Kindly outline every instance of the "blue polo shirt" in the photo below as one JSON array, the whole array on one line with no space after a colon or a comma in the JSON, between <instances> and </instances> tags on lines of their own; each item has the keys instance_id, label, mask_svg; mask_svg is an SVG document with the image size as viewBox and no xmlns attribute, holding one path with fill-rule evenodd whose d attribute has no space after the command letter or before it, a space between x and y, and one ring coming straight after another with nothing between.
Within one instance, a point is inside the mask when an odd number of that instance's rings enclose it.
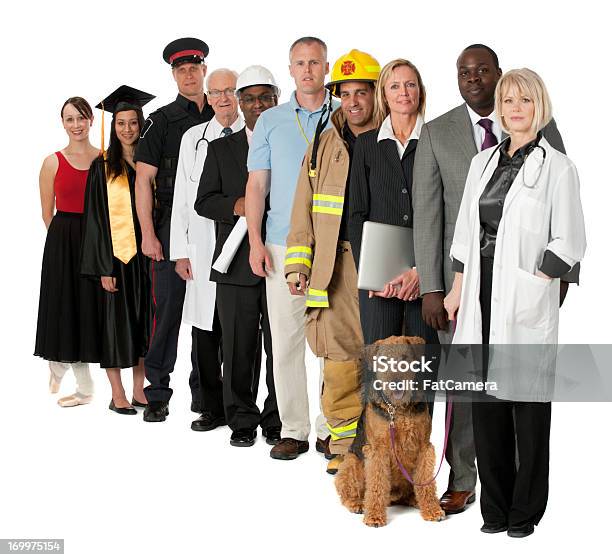
<instances>
[{"instance_id":1,"label":"blue polo shirt","mask_svg":"<svg viewBox=\"0 0 612 560\"><path fill-rule=\"evenodd\" d=\"M258 118L250 144L247 163L249 171L271 170L270 197L270 208L267 215L266 226L266 241L273 244L285 246L289 231L292 206L298 177L304 155L314 136L318 121L329 99L327 95L323 105L311 113L299 105L294 91L289 101L267 110ZM340 104L335 98L332 102L333 112ZM329 119L326 128L331 127L331 119ZM297 118L302 126L301 131Z\"/></svg>"}]
</instances>

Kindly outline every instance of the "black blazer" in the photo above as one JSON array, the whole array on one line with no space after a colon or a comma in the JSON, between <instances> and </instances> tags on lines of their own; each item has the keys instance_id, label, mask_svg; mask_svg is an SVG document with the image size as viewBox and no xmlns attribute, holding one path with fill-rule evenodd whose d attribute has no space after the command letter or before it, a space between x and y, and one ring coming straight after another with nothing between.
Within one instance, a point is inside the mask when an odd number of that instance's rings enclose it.
<instances>
[{"instance_id":1,"label":"black blazer","mask_svg":"<svg viewBox=\"0 0 612 560\"><path fill-rule=\"evenodd\" d=\"M351 165L351 174L349 194L349 237L357 268L359 263L363 223L369 221L409 227L413 227L412 192L412 183L414 162L417 140L410 140L401 160L394 140L388 139L377 142L379 130L375 129L358 135Z\"/></svg>"},{"instance_id":2,"label":"black blazer","mask_svg":"<svg viewBox=\"0 0 612 560\"><path fill-rule=\"evenodd\" d=\"M218 257L226 240L238 219L234 214L234 207L237 200L244 196L248 177L247 163L248 145L245 127L234 134L212 141L209 145L194 207L197 213L216 222L217 235L213 261ZM249 264L250 245L246 234L227 272L223 274L211 268L210 280L217 283L250 286L258 284L263 279L253 273Z\"/></svg>"}]
</instances>

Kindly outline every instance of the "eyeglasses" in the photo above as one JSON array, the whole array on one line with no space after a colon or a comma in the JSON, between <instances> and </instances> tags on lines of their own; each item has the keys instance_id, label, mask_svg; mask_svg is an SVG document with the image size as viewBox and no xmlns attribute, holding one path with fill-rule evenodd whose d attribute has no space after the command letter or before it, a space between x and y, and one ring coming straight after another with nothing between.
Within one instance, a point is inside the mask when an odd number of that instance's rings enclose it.
<instances>
[{"instance_id":1,"label":"eyeglasses","mask_svg":"<svg viewBox=\"0 0 612 560\"><path fill-rule=\"evenodd\" d=\"M263 104L272 104L276 99L276 95L270 94L262 94L258 96L248 95L249 94L240 96L240 101L244 104L249 105L255 103L256 100Z\"/></svg>"},{"instance_id":2,"label":"eyeglasses","mask_svg":"<svg viewBox=\"0 0 612 560\"><path fill-rule=\"evenodd\" d=\"M228 98L234 95L237 89L233 88L226 88L223 90L216 90L218 89L210 90L208 91L208 95L213 98L220 98L220 97L225 94Z\"/></svg>"}]
</instances>

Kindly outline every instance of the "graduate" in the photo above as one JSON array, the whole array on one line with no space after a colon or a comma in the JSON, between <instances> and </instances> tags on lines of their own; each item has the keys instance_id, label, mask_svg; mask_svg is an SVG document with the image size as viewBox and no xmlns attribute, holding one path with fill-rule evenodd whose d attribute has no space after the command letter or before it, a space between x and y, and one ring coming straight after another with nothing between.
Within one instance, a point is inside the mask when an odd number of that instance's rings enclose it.
<instances>
[{"instance_id":1,"label":"graduate","mask_svg":"<svg viewBox=\"0 0 612 560\"><path fill-rule=\"evenodd\" d=\"M144 376L144 357L148 344L150 312L150 290L147 272L147 260L141 251L140 229L135 208L135 167L133 156L144 122L142 109L154 96L128 86L122 85L95 107L112 113L109 149L93 161L89 172L85 197L84 226L81 267L81 274L94 278L103 294L99 364L106 369L113 395L108 409L120 414L135 415L137 407L145 407L147 402L143 392ZM127 400L121 378L121 369L133 367L133 395L131 403Z\"/></svg>"}]
</instances>

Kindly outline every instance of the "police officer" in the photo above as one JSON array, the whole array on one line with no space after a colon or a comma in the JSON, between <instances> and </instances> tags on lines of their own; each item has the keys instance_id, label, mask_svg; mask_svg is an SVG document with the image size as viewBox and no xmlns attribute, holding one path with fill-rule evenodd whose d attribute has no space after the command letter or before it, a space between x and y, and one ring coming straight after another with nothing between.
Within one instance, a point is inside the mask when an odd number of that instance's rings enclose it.
<instances>
[{"instance_id":1,"label":"police officer","mask_svg":"<svg viewBox=\"0 0 612 560\"><path fill-rule=\"evenodd\" d=\"M145 373L150 385L144 389L148 402L143 418L147 422L160 422L165 420L172 391L169 386L170 376L176 362L178 337L185 292L185 283L175 271L174 263L169 260L170 221L175 177L182 134L193 126L210 120L214 115L204 93L205 59L209 51L207 44L196 38L182 38L167 44L162 57L172 68L172 74L179 91L176 100L152 113L145 122L134 158L136 165L136 206L142 232L142 252L152 259L151 274L153 305L153 315L150 345L145 361ZM191 410L199 412L201 407L201 386L197 347L193 344L190 383L192 394ZM219 356L208 358L216 360L220 378Z\"/></svg>"}]
</instances>

